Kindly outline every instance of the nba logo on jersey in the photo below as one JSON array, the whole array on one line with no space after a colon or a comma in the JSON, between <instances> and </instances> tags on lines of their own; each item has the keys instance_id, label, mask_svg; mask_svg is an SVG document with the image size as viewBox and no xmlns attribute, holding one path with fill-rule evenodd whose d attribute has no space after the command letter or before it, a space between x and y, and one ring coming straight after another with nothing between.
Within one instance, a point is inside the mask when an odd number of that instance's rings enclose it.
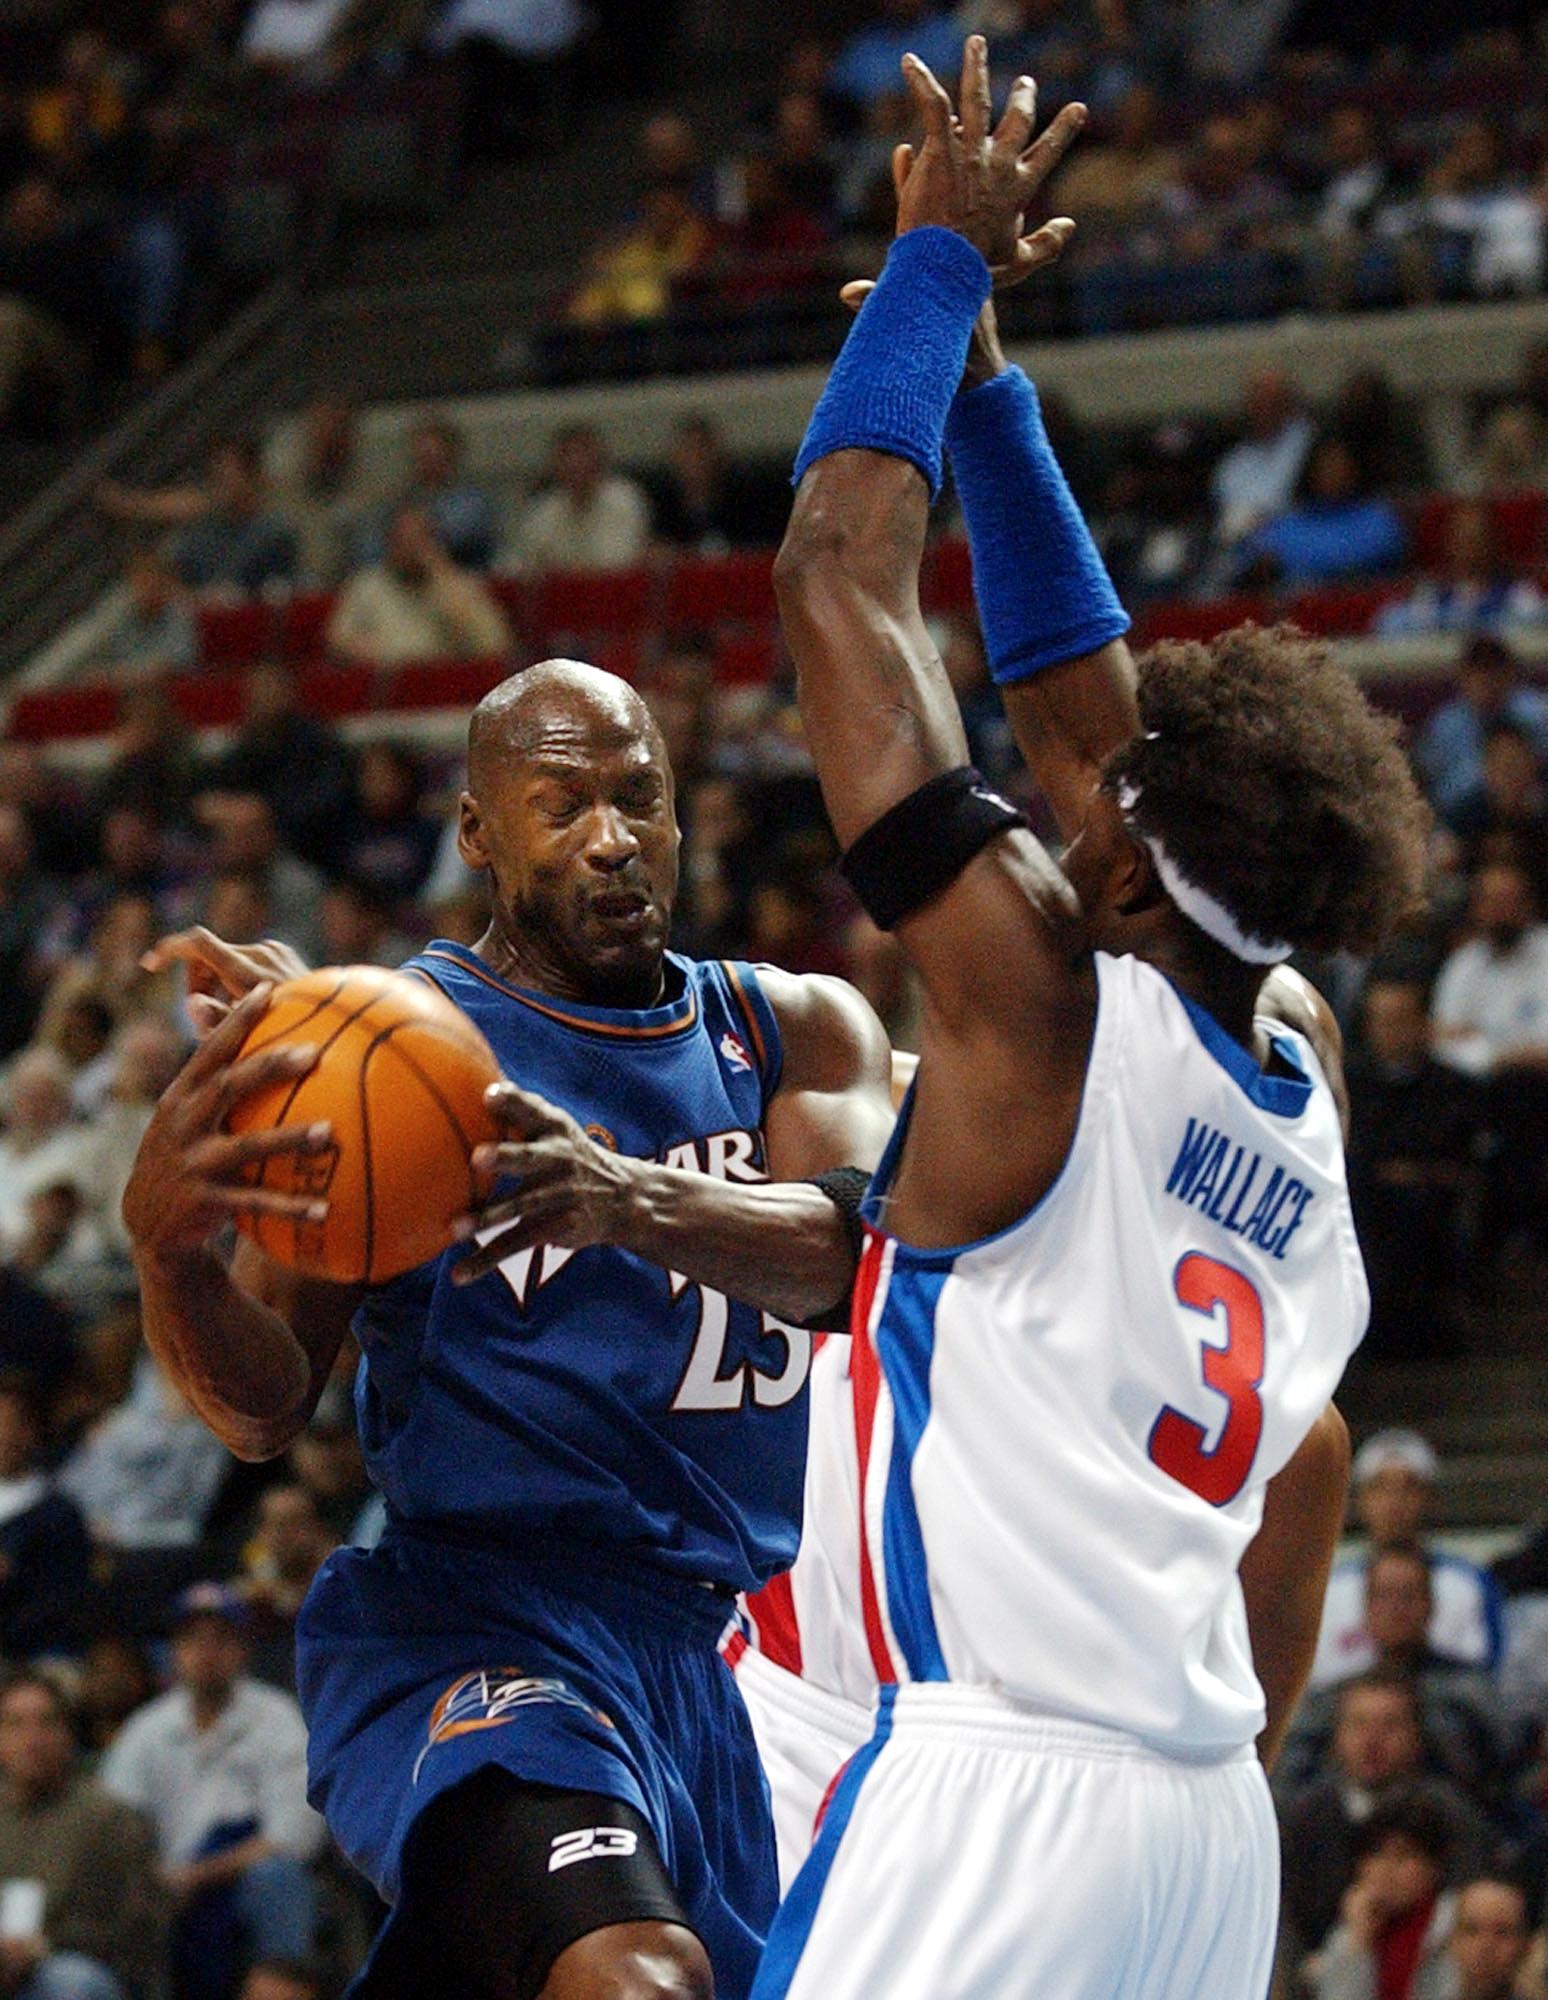
<instances>
[{"instance_id":1,"label":"nba logo on jersey","mask_svg":"<svg viewBox=\"0 0 1548 2000\"><path fill-rule=\"evenodd\" d=\"M741 1041L732 1033L728 1031L722 1034L719 1045L720 1052L729 1067L735 1072L751 1072L753 1065L747 1051Z\"/></svg>"}]
</instances>

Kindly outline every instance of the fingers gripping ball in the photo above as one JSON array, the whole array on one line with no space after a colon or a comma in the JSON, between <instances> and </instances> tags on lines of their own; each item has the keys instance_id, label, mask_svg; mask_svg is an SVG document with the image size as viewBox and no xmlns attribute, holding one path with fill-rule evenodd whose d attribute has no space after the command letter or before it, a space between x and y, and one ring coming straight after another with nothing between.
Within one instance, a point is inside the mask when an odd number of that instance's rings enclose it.
<instances>
[{"instance_id":1,"label":"fingers gripping ball","mask_svg":"<svg viewBox=\"0 0 1548 2000\"><path fill-rule=\"evenodd\" d=\"M327 1216L320 1222L241 1214L237 1223L273 1261L310 1276L346 1283L378 1283L427 1262L451 1243L453 1221L487 1196L487 1181L471 1167L472 1150L499 1137L483 1096L501 1072L479 1029L439 991L418 977L370 967L321 969L281 985L241 1051L243 1057L286 1044L316 1047L319 1058L310 1072L239 1100L226 1121L233 1133L329 1122L332 1142L321 1152L273 1157L253 1163L249 1177L255 1185L328 1202Z\"/></svg>"}]
</instances>

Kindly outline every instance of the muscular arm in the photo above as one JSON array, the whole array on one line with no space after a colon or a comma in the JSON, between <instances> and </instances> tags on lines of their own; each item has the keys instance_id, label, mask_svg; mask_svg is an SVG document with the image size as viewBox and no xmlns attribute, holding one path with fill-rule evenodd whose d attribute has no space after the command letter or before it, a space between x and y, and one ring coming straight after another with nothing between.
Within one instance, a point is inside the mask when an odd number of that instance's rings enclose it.
<instances>
[{"instance_id":1,"label":"muscular arm","mask_svg":"<svg viewBox=\"0 0 1548 2000\"><path fill-rule=\"evenodd\" d=\"M596 1144L563 1112L526 1092L503 1092L500 1114L520 1140L497 1150L488 1164L522 1182L519 1194L473 1221L496 1232L457 1270L457 1282L467 1283L538 1241L574 1248L609 1242L786 1321L801 1323L826 1315L850 1291L855 1263L850 1233L834 1203L809 1178L839 1166L875 1167L892 1126L890 1049L880 1022L856 991L836 979L800 978L764 967L759 976L780 1027L784 1058L781 1080L766 1115L768 1182L742 1182L618 1155Z\"/></svg>"},{"instance_id":2,"label":"muscular arm","mask_svg":"<svg viewBox=\"0 0 1548 2000\"><path fill-rule=\"evenodd\" d=\"M928 1141L910 1149L896 1191L894 1220L911 1241L950 1243L987 1234L1023 1213L1051 1182L1070 1142L1094 1016L1094 983L1069 886L1031 836L1017 833L992 842L941 895L899 925L898 938L921 973L925 990L924 1069L915 1116ZM819 460L804 477L775 574L786 638L798 670L803 718L834 828L845 845L927 780L968 760L959 712L920 613L917 589L927 510L926 482L909 463L876 453L849 449ZM997 1149L969 1144L974 1130L1000 1133Z\"/></svg>"},{"instance_id":3,"label":"muscular arm","mask_svg":"<svg viewBox=\"0 0 1548 2000\"><path fill-rule=\"evenodd\" d=\"M1272 1769L1312 1668L1328 1580L1344 1518L1350 1455L1348 1430L1336 1407L1329 1404L1291 1460L1268 1485L1262 1523L1240 1566L1255 1667L1266 1698L1267 1719L1258 1743L1264 1767Z\"/></svg>"}]
</instances>

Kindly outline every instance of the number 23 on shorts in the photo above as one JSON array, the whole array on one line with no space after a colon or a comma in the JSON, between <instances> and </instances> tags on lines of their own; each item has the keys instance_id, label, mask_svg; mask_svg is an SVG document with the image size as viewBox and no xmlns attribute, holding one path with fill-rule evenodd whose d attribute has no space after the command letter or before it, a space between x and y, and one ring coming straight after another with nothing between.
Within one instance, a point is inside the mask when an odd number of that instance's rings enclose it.
<instances>
[{"instance_id":1,"label":"number 23 on shorts","mask_svg":"<svg viewBox=\"0 0 1548 2000\"><path fill-rule=\"evenodd\" d=\"M1223 1347L1208 1339L1201 1341L1202 1374L1205 1385L1227 1399L1228 1412L1213 1450L1206 1448L1207 1431L1201 1424L1171 1406L1163 1408L1149 1434L1149 1456L1162 1471L1213 1506L1225 1506L1240 1493L1250 1473L1263 1429L1263 1406L1258 1392L1265 1369L1265 1328L1262 1301L1256 1288L1241 1271L1198 1252L1189 1252L1179 1261L1174 1274L1174 1292L1180 1304L1213 1320L1218 1310L1224 1313L1226 1339Z\"/></svg>"}]
</instances>

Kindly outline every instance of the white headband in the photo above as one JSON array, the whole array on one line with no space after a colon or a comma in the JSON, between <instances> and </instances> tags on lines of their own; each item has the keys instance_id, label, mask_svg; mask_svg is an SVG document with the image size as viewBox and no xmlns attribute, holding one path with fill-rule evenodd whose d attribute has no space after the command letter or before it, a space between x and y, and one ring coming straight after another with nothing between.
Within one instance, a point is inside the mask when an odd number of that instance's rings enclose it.
<instances>
[{"instance_id":1,"label":"white headband","mask_svg":"<svg viewBox=\"0 0 1548 2000\"><path fill-rule=\"evenodd\" d=\"M1135 825L1133 829L1150 853L1163 885L1177 908L1202 931L1238 959L1253 965L1274 965L1289 959L1295 947L1283 941L1266 942L1248 935L1227 908L1185 874L1160 840ZM1135 788L1126 784L1120 789L1118 802L1125 816L1131 815L1141 796Z\"/></svg>"}]
</instances>

